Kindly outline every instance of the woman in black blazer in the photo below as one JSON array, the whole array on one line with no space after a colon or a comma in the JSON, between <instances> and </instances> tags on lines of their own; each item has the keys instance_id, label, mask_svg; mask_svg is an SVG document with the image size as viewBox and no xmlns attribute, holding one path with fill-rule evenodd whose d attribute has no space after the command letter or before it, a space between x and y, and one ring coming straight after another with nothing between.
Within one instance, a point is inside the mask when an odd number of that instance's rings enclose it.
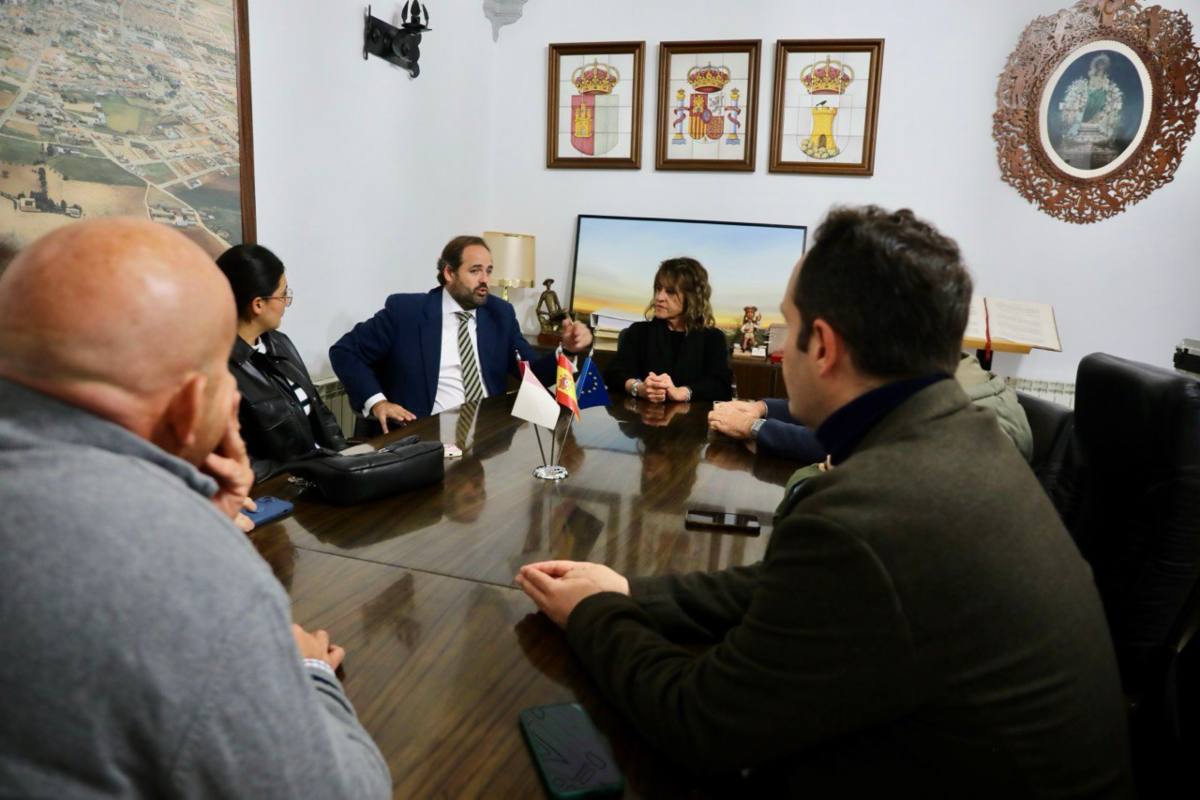
<instances>
[{"instance_id":1,"label":"woman in black blazer","mask_svg":"<svg viewBox=\"0 0 1200 800\"><path fill-rule=\"evenodd\" d=\"M285 309L291 305L293 294L288 285L283 262L264 246L243 244L232 247L216 260L231 284L238 312L238 335L228 362L241 394L239 421L257 481L276 473L284 463L309 455L319 448L340 450L349 446L336 421L318 395L307 370L291 340L278 330Z\"/></svg>"},{"instance_id":2,"label":"woman in black blazer","mask_svg":"<svg viewBox=\"0 0 1200 800\"><path fill-rule=\"evenodd\" d=\"M731 398L732 375L729 365L729 351L725 334L716 328L710 301L711 295L707 272L696 259L681 257L663 261L655 275L653 300L646 310L648 320L635 323L621 333L616 357L604 372L606 384L611 392L623 392L655 402L674 402L727 400Z\"/></svg>"}]
</instances>

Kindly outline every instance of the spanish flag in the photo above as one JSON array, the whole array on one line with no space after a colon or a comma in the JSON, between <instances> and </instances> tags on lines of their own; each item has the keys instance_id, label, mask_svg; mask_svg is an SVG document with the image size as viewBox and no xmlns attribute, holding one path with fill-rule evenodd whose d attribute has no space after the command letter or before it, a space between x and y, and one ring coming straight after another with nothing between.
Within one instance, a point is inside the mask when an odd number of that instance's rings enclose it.
<instances>
[{"instance_id":1,"label":"spanish flag","mask_svg":"<svg viewBox=\"0 0 1200 800\"><path fill-rule=\"evenodd\" d=\"M558 403L572 411L576 419L580 419L580 411L577 399L575 383L573 376L573 368L566 356L560 353L557 360L556 389L555 397Z\"/></svg>"}]
</instances>

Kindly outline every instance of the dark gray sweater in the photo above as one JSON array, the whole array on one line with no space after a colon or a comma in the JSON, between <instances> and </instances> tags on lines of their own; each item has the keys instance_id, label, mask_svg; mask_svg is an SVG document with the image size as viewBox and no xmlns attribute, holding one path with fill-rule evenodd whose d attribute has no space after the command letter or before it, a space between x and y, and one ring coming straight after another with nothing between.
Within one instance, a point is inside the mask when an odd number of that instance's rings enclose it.
<instances>
[{"instance_id":1,"label":"dark gray sweater","mask_svg":"<svg viewBox=\"0 0 1200 800\"><path fill-rule=\"evenodd\" d=\"M58 798L134 796L292 798L374 798L391 796L389 770L334 677L302 664L291 634L289 600L244 535L209 502L216 484L189 465L112 423L0 378L0 613L6 646L0 665L0 794Z\"/></svg>"}]
</instances>

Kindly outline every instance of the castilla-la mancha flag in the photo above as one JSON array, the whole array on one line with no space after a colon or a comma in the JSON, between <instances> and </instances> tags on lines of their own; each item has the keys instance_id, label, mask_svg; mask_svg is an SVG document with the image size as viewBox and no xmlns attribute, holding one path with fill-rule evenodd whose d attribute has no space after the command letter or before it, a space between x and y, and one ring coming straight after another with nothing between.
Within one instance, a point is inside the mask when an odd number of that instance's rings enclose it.
<instances>
[{"instance_id":1,"label":"castilla-la mancha flag","mask_svg":"<svg viewBox=\"0 0 1200 800\"><path fill-rule=\"evenodd\" d=\"M573 376L573 368L566 356L560 353L557 360L556 389L556 399L558 403L572 411L576 419L580 419L580 411L577 399L575 384Z\"/></svg>"}]
</instances>

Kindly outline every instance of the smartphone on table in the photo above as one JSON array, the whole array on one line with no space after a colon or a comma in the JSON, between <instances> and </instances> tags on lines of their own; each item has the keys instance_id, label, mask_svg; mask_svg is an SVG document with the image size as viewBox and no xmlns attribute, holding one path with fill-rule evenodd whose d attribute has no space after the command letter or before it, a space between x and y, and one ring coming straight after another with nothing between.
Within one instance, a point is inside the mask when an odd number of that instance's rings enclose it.
<instances>
[{"instance_id":1,"label":"smartphone on table","mask_svg":"<svg viewBox=\"0 0 1200 800\"><path fill-rule=\"evenodd\" d=\"M623 790L624 782L606 742L578 703L568 703L533 707L521 711L519 717L520 726L550 796L557 799L599 797L618 793Z\"/></svg>"},{"instance_id":2,"label":"smartphone on table","mask_svg":"<svg viewBox=\"0 0 1200 800\"><path fill-rule=\"evenodd\" d=\"M756 536L761 532L761 527L756 514L736 513L717 510L697 509L688 509L685 518L685 527L692 529L739 533L747 535Z\"/></svg>"},{"instance_id":3,"label":"smartphone on table","mask_svg":"<svg viewBox=\"0 0 1200 800\"><path fill-rule=\"evenodd\" d=\"M256 527L269 523L289 514L294 510L294 505L290 502L271 496L254 498L257 507L255 511L243 510L242 512L254 522Z\"/></svg>"}]
</instances>

